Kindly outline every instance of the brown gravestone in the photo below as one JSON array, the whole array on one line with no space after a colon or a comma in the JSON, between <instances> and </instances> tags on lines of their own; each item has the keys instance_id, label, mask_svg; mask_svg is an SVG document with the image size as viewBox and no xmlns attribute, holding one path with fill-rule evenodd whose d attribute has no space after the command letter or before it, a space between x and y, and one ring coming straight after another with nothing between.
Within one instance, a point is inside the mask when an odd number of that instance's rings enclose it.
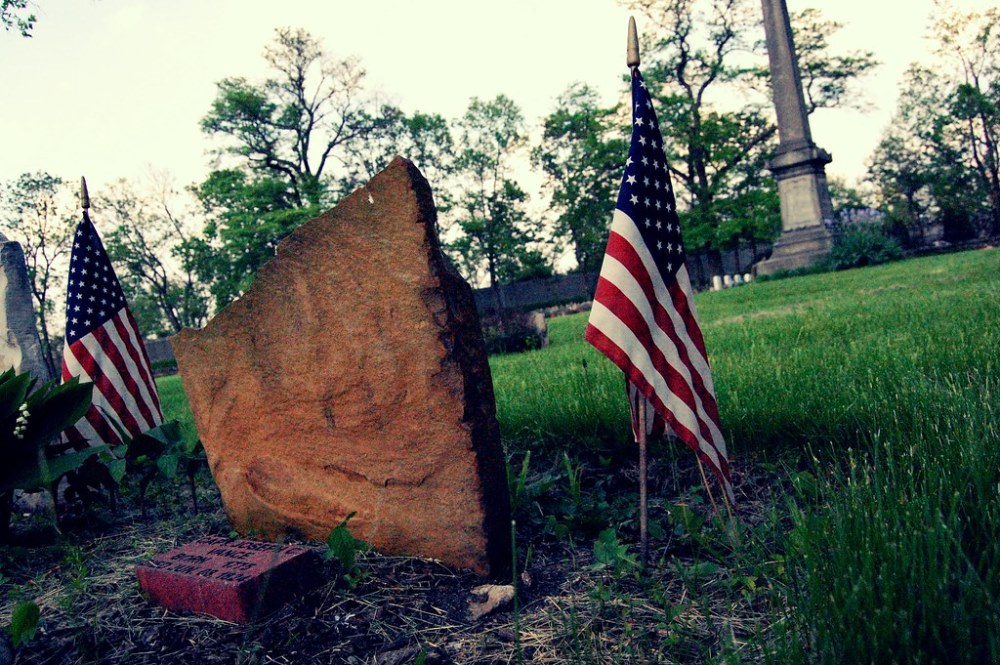
<instances>
[{"instance_id":1,"label":"brown gravestone","mask_svg":"<svg viewBox=\"0 0 1000 665\"><path fill-rule=\"evenodd\" d=\"M279 537L288 531L321 540L353 511L350 531L385 553L424 556L484 574L503 575L510 561L509 504L490 372L470 288L445 261L434 229L436 213L428 183L410 162L397 157L390 166L327 213L303 225L280 243L276 257L261 269L252 287L199 331L185 330L172 339L180 373L228 515L237 530Z\"/></svg>"}]
</instances>

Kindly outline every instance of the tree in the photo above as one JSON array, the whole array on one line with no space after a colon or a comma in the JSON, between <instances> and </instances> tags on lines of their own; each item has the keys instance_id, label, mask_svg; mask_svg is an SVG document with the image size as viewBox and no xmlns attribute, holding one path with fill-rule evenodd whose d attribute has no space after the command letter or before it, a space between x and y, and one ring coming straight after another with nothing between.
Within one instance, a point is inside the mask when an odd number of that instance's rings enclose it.
<instances>
[{"instance_id":1,"label":"tree","mask_svg":"<svg viewBox=\"0 0 1000 665\"><path fill-rule=\"evenodd\" d=\"M243 170L229 169L214 172L194 190L207 218L202 237L189 239L180 249L191 262L192 268L202 282L207 285L217 307L221 308L243 294L252 283L258 270L274 256L278 243L301 224L319 214L320 206L297 207L286 181L273 177L255 177Z\"/></svg>"},{"instance_id":2,"label":"tree","mask_svg":"<svg viewBox=\"0 0 1000 665\"><path fill-rule=\"evenodd\" d=\"M0 22L6 32L13 29L19 32L22 37L31 37L31 32L34 27L36 17L30 13L26 13L28 4L28 0L0 0Z\"/></svg>"},{"instance_id":3,"label":"tree","mask_svg":"<svg viewBox=\"0 0 1000 665\"><path fill-rule=\"evenodd\" d=\"M1000 9L993 7L984 12L974 11L966 13L954 12L945 13L935 24L934 31L939 40L938 54L949 58L960 66L960 77L948 100L948 108L960 130L967 157L981 188L985 191L989 207L990 231L995 234L1000 233L1000 144L1000 30Z\"/></svg>"},{"instance_id":4,"label":"tree","mask_svg":"<svg viewBox=\"0 0 1000 665\"><path fill-rule=\"evenodd\" d=\"M523 116L515 103L504 95L499 95L494 99L486 102L473 97L465 114L457 123L462 149L457 159L456 170L461 184L457 196L459 237L449 245L471 282L484 272L493 291L498 310L504 310L498 285L526 277L545 273L546 264L539 250L528 246L538 242L538 224L529 220L523 208L528 196L512 176L512 159L526 144Z\"/></svg>"},{"instance_id":5,"label":"tree","mask_svg":"<svg viewBox=\"0 0 1000 665\"><path fill-rule=\"evenodd\" d=\"M720 262L719 250L730 244L735 234L721 229L719 221L739 192L749 193L775 147L776 132L767 85L767 70L746 56L761 51L762 41L752 37L761 33L758 3L738 0L634 0L627 5L643 13L654 27L643 48L644 72L657 103L657 110L673 177L687 209L681 212L686 244L691 251L708 250L716 263ZM830 56L826 37L840 25L820 19L818 13L811 11L792 17L808 111L845 103L850 82L876 65L869 52L854 52L845 56ZM733 99L741 99L742 107L734 109L720 107L723 100L731 107ZM757 228L778 230L768 223ZM758 203L776 199L756 197ZM764 216L773 220L773 212Z\"/></svg>"},{"instance_id":6,"label":"tree","mask_svg":"<svg viewBox=\"0 0 1000 665\"><path fill-rule=\"evenodd\" d=\"M558 213L553 230L556 237L567 238L572 244L578 268L583 271L599 270L607 242L609 226L629 145L623 136L626 125L620 121L620 108L600 108L598 94L586 84L574 83L557 99L556 108L545 120L542 143L532 151L532 162L546 174L546 184L551 193L551 206Z\"/></svg>"},{"instance_id":7,"label":"tree","mask_svg":"<svg viewBox=\"0 0 1000 665\"><path fill-rule=\"evenodd\" d=\"M236 164L215 171L194 189L208 218L203 237L183 244L198 277L208 284L217 307L222 307L245 291L261 266L272 257L278 241L318 212L327 201L329 187L335 180L334 165L347 160L346 148L371 133L371 114L365 112L367 101L363 91L364 71L355 59L337 60L326 54L319 41L303 29L280 28L263 54L274 75L258 85L239 77L225 79L218 83L218 93L201 127L209 135L229 139L219 155L237 156Z\"/></svg>"},{"instance_id":8,"label":"tree","mask_svg":"<svg viewBox=\"0 0 1000 665\"><path fill-rule=\"evenodd\" d=\"M370 127L364 122L362 86L365 73L356 59L335 60L324 52L319 41L303 29L280 28L276 30L274 43L265 48L264 57L275 74L260 85L252 84L242 77L224 79L218 83L218 93L210 111L202 121L202 129L208 134L228 137L234 142L224 151L243 158L243 164L256 174L285 182L289 188L289 196L296 206L320 203L329 176L328 169L340 150L369 131Z\"/></svg>"},{"instance_id":9,"label":"tree","mask_svg":"<svg viewBox=\"0 0 1000 665\"><path fill-rule=\"evenodd\" d=\"M194 273L196 264L189 225L178 212L178 193L164 174L154 174L149 184L150 191L141 194L129 181L120 180L111 187L109 194L96 200L96 205L106 214L105 221L117 223L114 230L105 236L105 245L141 330L146 334L168 334L178 332L184 327L201 327L207 318L209 303L208 291Z\"/></svg>"},{"instance_id":10,"label":"tree","mask_svg":"<svg viewBox=\"0 0 1000 665\"><path fill-rule=\"evenodd\" d=\"M0 222L22 246L31 290L37 306L36 311L44 359L52 376L58 376L58 360L55 356L56 336L50 330L52 314L55 308L55 299L65 281L67 263L74 231L78 218L72 204L73 198L61 179L44 172L23 174L6 185L2 201L4 215Z\"/></svg>"},{"instance_id":11,"label":"tree","mask_svg":"<svg viewBox=\"0 0 1000 665\"><path fill-rule=\"evenodd\" d=\"M396 154L409 159L419 168L431 186L439 215L447 215L453 204L449 183L455 168L454 143L448 122L442 115L414 112L411 116L393 105L382 105L377 115L362 114L360 123L370 129L363 140L353 142L345 146L345 174L341 179L338 189L345 195L365 183L387 166Z\"/></svg>"},{"instance_id":12,"label":"tree","mask_svg":"<svg viewBox=\"0 0 1000 665\"><path fill-rule=\"evenodd\" d=\"M996 31L1000 10L964 13L944 11L940 6L932 25L932 34L936 35L938 61L928 66L912 65L904 79L895 115L870 160L869 174L878 189L882 207L896 236L911 244L923 244L930 225L939 223L945 241L962 241L980 232L1000 233L1000 177L998 173L998 132L1000 128L1000 39Z\"/></svg>"},{"instance_id":13,"label":"tree","mask_svg":"<svg viewBox=\"0 0 1000 665\"><path fill-rule=\"evenodd\" d=\"M925 244L931 224L940 222L945 240L956 241L969 237L973 231L973 217L981 199L977 185L962 153L961 142L957 140L953 119L942 107L941 100L948 97L948 83L943 77L924 67L912 66L905 75L898 107L892 121L870 159L869 176L878 189L881 207L886 216L890 232L908 247Z\"/></svg>"}]
</instances>

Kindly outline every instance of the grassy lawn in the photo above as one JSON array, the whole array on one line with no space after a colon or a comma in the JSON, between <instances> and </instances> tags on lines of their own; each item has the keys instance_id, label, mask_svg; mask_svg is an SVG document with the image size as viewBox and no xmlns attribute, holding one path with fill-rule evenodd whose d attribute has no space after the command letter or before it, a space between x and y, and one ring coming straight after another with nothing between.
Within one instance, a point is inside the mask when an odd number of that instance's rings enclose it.
<instances>
[{"instance_id":1,"label":"grassy lawn","mask_svg":"<svg viewBox=\"0 0 1000 665\"><path fill-rule=\"evenodd\" d=\"M689 451L667 441L652 446L651 565L641 572L636 565L636 467L621 373L582 340L586 314L551 319L549 348L491 359L499 420L508 457L520 570L526 571L519 611L496 614L483 623L468 622L447 611L446 594L464 594L475 581L424 562L362 555L366 575L355 589L334 582L270 620L245 629L193 618L167 621L132 591L114 592L107 580L130 587L134 560L205 531L227 532L220 509L190 520L183 499L160 511L159 523L112 527L125 536L76 537L32 563L16 552L0 553L10 589L0 600L0 620L8 617L10 598L43 597L43 620L62 643L22 654L24 662L60 662L59 652L110 662L150 662L161 640L186 662L213 662L222 650L239 648L237 662L365 662L401 644L420 643L432 657L425 662L656 663L977 663L1000 662L1000 279L1000 250L992 249L910 260L880 267L761 283L698 296L697 304L715 377L722 419L733 458L738 508L734 524L715 513ZM180 419L187 437L197 436L179 377L158 379L166 416Z\"/></svg>"},{"instance_id":2,"label":"grassy lawn","mask_svg":"<svg viewBox=\"0 0 1000 665\"><path fill-rule=\"evenodd\" d=\"M790 480L790 494L764 502L765 519L744 513L744 541L726 555L706 557L771 586L770 619L766 640L781 662L1000 662L1000 433L1000 252L994 249L913 260L867 269L764 283L698 296L697 303L716 380L722 420L738 472L752 478L762 470L778 468L775 483ZM580 315L551 321L551 349L493 359L499 414L509 452L555 448L577 455L585 448L607 449L627 439L627 419L619 372L581 340L587 317ZM755 507L756 489L744 486L744 503Z\"/></svg>"}]
</instances>

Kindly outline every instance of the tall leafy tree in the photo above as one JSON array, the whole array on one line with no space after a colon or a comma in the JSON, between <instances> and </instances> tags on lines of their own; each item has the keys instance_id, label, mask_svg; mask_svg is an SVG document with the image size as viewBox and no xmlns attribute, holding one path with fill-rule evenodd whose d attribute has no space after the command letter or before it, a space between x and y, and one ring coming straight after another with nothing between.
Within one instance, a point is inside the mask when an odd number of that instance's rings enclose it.
<instances>
[{"instance_id":1,"label":"tall leafy tree","mask_svg":"<svg viewBox=\"0 0 1000 665\"><path fill-rule=\"evenodd\" d=\"M296 228L319 213L321 208L316 205L299 207L286 181L275 177L256 176L243 170L229 169L214 172L195 189L207 219L202 237L190 239L182 246L196 274L208 287L217 307L221 307L242 295L252 283L259 269L274 256L278 243Z\"/></svg>"},{"instance_id":2,"label":"tall leafy tree","mask_svg":"<svg viewBox=\"0 0 1000 665\"><path fill-rule=\"evenodd\" d=\"M498 285L522 278L551 272L539 249L531 247L539 241L539 223L529 219L524 208L528 196L513 177L513 161L517 153L526 147L526 139L523 116L518 106L506 96L499 95L491 101L472 98L466 113L456 122L462 148L456 162L459 185L457 196L457 225L460 236L449 245L468 279L475 280L483 274L494 293L497 307L501 311L504 307Z\"/></svg>"},{"instance_id":3,"label":"tall leafy tree","mask_svg":"<svg viewBox=\"0 0 1000 665\"><path fill-rule=\"evenodd\" d=\"M452 206L451 179L455 169L455 146L448 121L441 115L418 112L408 115L400 108L384 104L375 115L364 114L361 123L370 128L363 141L356 141L345 146L344 175L340 180L339 189L346 194L365 183L389 164L393 157L400 155L414 162L428 180L433 190L436 206L440 215L448 214Z\"/></svg>"},{"instance_id":4,"label":"tall leafy tree","mask_svg":"<svg viewBox=\"0 0 1000 665\"><path fill-rule=\"evenodd\" d=\"M687 209L682 211L686 244L693 250L709 250L717 263L720 259L718 252L737 236L720 225L734 198L751 191L776 145L777 132L768 91L766 68L755 63L763 61L759 4L748 0L634 0L626 5L642 13L653 27L643 48L644 72L654 94L674 181ZM871 53L860 51L841 56L830 55L827 36L841 26L821 19L817 12L808 12L792 18L809 111L849 101L849 83L876 65ZM758 229L777 232L772 224L757 224ZM753 195L758 204L778 199ZM734 97L742 102L738 108L731 108ZM747 57L756 52L757 60Z\"/></svg>"},{"instance_id":5,"label":"tall leafy tree","mask_svg":"<svg viewBox=\"0 0 1000 665\"><path fill-rule=\"evenodd\" d=\"M115 224L114 230L104 236L105 245L141 330L145 334L168 334L180 331L182 327L200 327L207 319L209 304L208 291L195 273L196 258L193 252L191 223L185 217L192 213L183 210L178 193L164 174L152 176L145 191L140 191L130 182L121 179L109 189L109 193L95 201L104 222Z\"/></svg>"},{"instance_id":6,"label":"tall leafy tree","mask_svg":"<svg viewBox=\"0 0 1000 665\"><path fill-rule=\"evenodd\" d=\"M258 85L238 76L219 81L217 95L201 126L208 135L224 139L219 157L230 156L228 166L215 171L195 189L208 219L203 238L185 243L198 275L207 282L218 307L238 297L251 283L259 267L271 257L279 240L319 211L320 206L328 202L328 192L336 177L335 166L348 159L345 151L354 142L362 140L372 130L371 115L364 111L368 101L363 86L365 73L356 59L333 59L317 39L302 29L280 28L263 55L273 75Z\"/></svg>"},{"instance_id":7,"label":"tall leafy tree","mask_svg":"<svg viewBox=\"0 0 1000 665\"><path fill-rule=\"evenodd\" d=\"M957 83L948 99L948 109L956 124L970 165L988 203L989 229L994 234L1000 233L1000 26L1000 9L994 7L982 11L944 13L934 26L934 33L938 35L939 43L938 53L960 67Z\"/></svg>"},{"instance_id":8,"label":"tall leafy tree","mask_svg":"<svg viewBox=\"0 0 1000 665\"><path fill-rule=\"evenodd\" d=\"M317 39L303 29L281 28L276 30L274 42L265 48L264 57L274 75L260 84L252 84L242 77L228 78L219 82L217 95L201 127L207 134L231 139L223 152L241 157L241 163L256 174L277 179L287 184L291 200L298 206L319 203L334 159L346 145L364 135L370 129L365 122L363 86L365 72L356 59L336 60L326 53Z\"/></svg>"},{"instance_id":9,"label":"tall leafy tree","mask_svg":"<svg viewBox=\"0 0 1000 665\"><path fill-rule=\"evenodd\" d=\"M36 315L45 361L52 376L58 376L58 360L55 354L56 343L61 337L52 330L56 298L64 291L67 267L75 227L79 219L72 194L60 178L44 172L23 174L5 186L0 201L3 213L0 223L23 248L30 286L36 306Z\"/></svg>"},{"instance_id":10,"label":"tall leafy tree","mask_svg":"<svg viewBox=\"0 0 1000 665\"><path fill-rule=\"evenodd\" d=\"M614 206L627 152L627 142L624 135L627 125L621 121L619 108L602 108L597 93L584 83L574 83L558 98L555 110L545 119L542 141L532 152L532 162L541 168L546 177L546 184L551 196L551 207L557 214L553 230L556 237L566 239L571 243L578 268L585 271L599 270L608 237L609 222Z\"/></svg>"},{"instance_id":11,"label":"tall leafy tree","mask_svg":"<svg viewBox=\"0 0 1000 665\"><path fill-rule=\"evenodd\" d=\"M939 225L946 241L964 240L979 232L1000 233L1000 177L998 173L998 136L1000 132L1000 39L995 28L1000 20L1000 10L992 9L982 12L938 12L934 18L931 33L936 36L938 60L928 66L912 65L904 78L895 115L870 160L869 175L878 188L882 206L893 229L904 240L917 245L925 241L931 225Z\"/></svg>"},{"instance_id":12,"label":"tall leafy tree","mask_svg":"<svg viewBox=\"0 0 1000 665\"><path fill-rule=\"evenodd\" d=\"M952 117L942 105L949 93L947 80L930 69L914 66L905 74L899 104L892 120L870 159L869 175L878 189L880 206L886 215L890 231L906 245L914 246L926 243L931 226L940 223L945 240L954 241L969 237L973 231L973 221L981 193L963 155L962 144L957 137Z\"/></svg>"}]
</instances>

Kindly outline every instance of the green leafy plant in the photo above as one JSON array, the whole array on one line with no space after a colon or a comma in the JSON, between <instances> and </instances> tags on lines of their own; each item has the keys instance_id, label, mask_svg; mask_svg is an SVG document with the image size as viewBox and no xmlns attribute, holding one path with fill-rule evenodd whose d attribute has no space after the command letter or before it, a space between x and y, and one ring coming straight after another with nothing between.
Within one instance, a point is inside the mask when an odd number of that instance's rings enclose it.
<instances>
[{"instance_id":1,"label":"green leafy plant","mask_svg":"<svg viewBox=\"0 0 1000 665\"><path fill-rule=\"evenodd\" d=\"M638 565L635 555L628 554L628 546L619 542L616 532L612 527L601 532L594 544L594 557L595 561L594 568L599 570L606 569L619 573L635 570Z\"/></svg>"},{"instance_id":2,"label":"green leafy plant","mask_svg":"<svg viewBox=\"0 0 1000 665\"><path fill-rule=\"evenodd\" d=\"M18 375L11 369L0 374L0 456L3 460L0 470L0 540L5 540L9 526L10 499L14 489L28 490L51 489L60 478L83 464L87 459L103 450L101 446L60 454L56 447L49 445L62 431L83 417L91 403L93 387L92 383L80 384L76 377L61 385L51 381L36 388L36 381L27 373Z\"/></svg>"},{"instance_id":3,"label":"green leafy plant","mask_svg":"<svg viewBox=\"0 0 1000 665\"><path fill-rule=\"evenodd\" d=\"M12 611L11 620L8 630L14 649L32 640L35 636L40 616L40 609L36 603L29 601L25 601L17 604Z\"/></svg>"},{"instance_id":4,"label":"green leafy plant","mask_svg":"<svg viewBox=\"0 0 1000 665\"><path fill-rule=\"evenodd\" d=\"M205 461L204 450L200 440L185 441L179 423L174 419L135 436L131 435L112 420L124 443L114 449L105 462L110 477L119 485L129 476L137 476L141 511L145 516L146 508L145 497L150 484L158 476L173 482L181 472L186 475L191 492L193 509L197 513L198 508L194 476Z\"/></svg>"},{"instance_id":5,"label":"green leafy plant","mask_svg":"<svg viewBox=\"0 0 1000 665\"><path fill-rule=\"evenodd\" d=\"M353 537L348 528L348 523L357 513L352 511L337 527L332 530L326 541L327 550L324 554L324 560L337 559L341 565L344 578L353 589L361 579L363 574L357 563L357 554L368 550L370 546L366 541Z\"/></svg>"},{"instance_id":6,"label":"green leafy plant","mask_svg":"<svg viewBox=\"0 0 1000 665\"><path fill-rule=\"evenodd\" d=\"M902 258L903 252L899 241L885 233L881 224L873 223L856 222L840 225L836 231L834 243L828 258L830 268L840 270L884 263Z\"/></svg>"}]
</instances>

